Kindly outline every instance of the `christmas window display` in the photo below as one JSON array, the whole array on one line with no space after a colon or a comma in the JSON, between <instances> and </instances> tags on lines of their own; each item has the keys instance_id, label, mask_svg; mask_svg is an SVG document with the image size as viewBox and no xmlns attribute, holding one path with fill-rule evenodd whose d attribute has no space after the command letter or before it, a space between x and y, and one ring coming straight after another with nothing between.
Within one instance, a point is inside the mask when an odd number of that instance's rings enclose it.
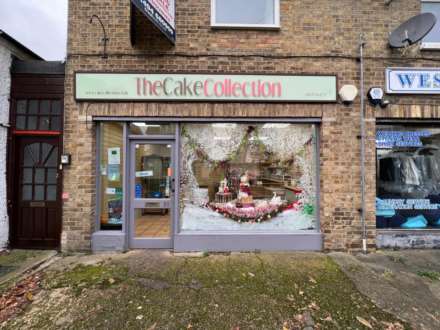
<instances>
[{"instance_id":1,"label":"christmas window display","mask_svg":"<svg viewBox=\"0 0 440 330\"><path fill-rule=\"evenodd\" d=\"M440 129L432 127L391 125L383 125L377 127L376 136L377 173L376 220L377 228L414 229L440 228Z\"/></svg>"},{"instance_id":2,"label":"christmas window display","mask_svg":"<svg viewBox=\"0 0 440 330\"><path fill-rule=\"evenodd\" d=\"M212 124L186 124L181 126L181 163L180 222L181 231L231 231L235 230L270 231L280 231L317 230L316 195L316 147L315 126L310 124L267 123L260 124L214 123Z\"/></svg>"}]
</instances>

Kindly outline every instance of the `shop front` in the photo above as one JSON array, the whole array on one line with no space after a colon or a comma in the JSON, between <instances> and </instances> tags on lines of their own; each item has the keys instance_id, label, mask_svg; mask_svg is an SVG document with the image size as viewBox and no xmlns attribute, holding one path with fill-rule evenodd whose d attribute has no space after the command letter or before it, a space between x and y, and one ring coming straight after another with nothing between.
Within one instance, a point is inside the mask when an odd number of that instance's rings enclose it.
<instances>
[{"instance_id":1,"label":"shop front","mask_svg":"<svg viewBox=\"0 0 440 330\"><path fill-rule=\"evenodd\" d=\"M376 127L376 208L377 243L378 247L421 248L439 248L440 210L440 128L436 120L422 119L422 111L413 114L409 110L404 118L379 118ZM410 97L414 99L414 95L420 95L418 102L428 95L438 94L440 85L438 84L439 70L430 68L387 68L386 73L386 81L387 93L401 99ZM423 106L413 105L412 109L430 110L430 106ZM408 118L410 114L416 118Z\"/></svg>"},{"instance_id":2,"label":"shop front","mask_svg":"<svg viewBox=\"0 0 440 330\"><path fill-rule=\"evenodd\" d=\"M92 235L92 249L96 251L141 248L164 248L184 251L321 250L323 242L320 226L319 134L320 118L248 118L166 117L122 116L93 116L96 127L96 229ZM178 107L183 103L168 103L177 101L196 102L217 102L221 107L233 102L247 102L264 103L269 107L276 102L310 102L331 103L336 101L336 78L332 76L272 76L132 74L99 74L76 73L76 102L102 103L113 102L155 102L160 110L161 102Z\"/></svg>"}]
</instances>

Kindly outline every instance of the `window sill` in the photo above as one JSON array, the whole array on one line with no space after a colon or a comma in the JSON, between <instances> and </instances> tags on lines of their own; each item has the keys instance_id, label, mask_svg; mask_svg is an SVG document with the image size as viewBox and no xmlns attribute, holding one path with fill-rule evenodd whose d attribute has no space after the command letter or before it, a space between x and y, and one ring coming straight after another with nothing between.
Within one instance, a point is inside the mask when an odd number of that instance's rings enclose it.
<instances>
[{"instance_id":1,"label":"window sill","mask_svg":"<svg viewBox=\"0 0 440 330\"><path fill-rule=\"evenodd\" d=\"M272 25L268 25L250 24L211 24L211 29L216 30L223 30L227 29L234 30L268 30L277 31L281 30L281 26L276 24Z\"/></svg>"},{"instance_id":2,"label":"window sill","mask_svg":"<svg viewBox=\"0 0 440 330\"><path fill-rule=\"evenodd\" d=\"M417 228L412 229L392 228L381 228L376 229L376 233L385 235L390 234L420 234L420 235L428 233L433 233L440 234L440 228L429 227L427 228L423 228L415 229Z\"/></svg>"},{"instance_id":3,"label":"window sill","mask_svg":"<svg viewBox=\"0 0 440 330\"><path fill-rule=\"evenodd\" d=\"M440 42L430 42L428 43L421 43L420 48L423 51L436 50L440 50Z\"/></svg>"}]
</instances>

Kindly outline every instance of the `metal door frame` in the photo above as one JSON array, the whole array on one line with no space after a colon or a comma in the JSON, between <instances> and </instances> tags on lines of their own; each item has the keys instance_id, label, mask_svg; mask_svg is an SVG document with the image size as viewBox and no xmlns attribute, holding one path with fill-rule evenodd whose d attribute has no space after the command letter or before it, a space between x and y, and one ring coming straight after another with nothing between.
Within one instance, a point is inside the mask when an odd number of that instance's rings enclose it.
<instances>
[{"instance_id":1,"label":"metal door frame","mask_svg":"<svg viewBox=\"0 0 440 330\"><path fill-rule=\"evenodd\" d=\"M161 249L172 249L174 240L175 231L174 231L176 220L176 207L177 197L176 188L177 184L176 175L177 171L175 154L176 150L176 141L167 139L136 138L138 139L130 139L128 148L129 152L128 177L127 175L128 183L129 198L128 205L128 226L127 230L128 236L128 245L130 249L134 249L138 248L145 249L152 249L156 248ZM136 146L138 144L171 145L170 152L171 161L170 164L172 171L172 180L174 179L173 189L171 189L171 193L169 198L153 199L144 198L135 200L135 168ZM141 202L147 203L150 202L163 202L169 199L170 225L170 236L167 238L156 238L152 237L148 238L135 238L134 214L134 210L140 207L136 207L136 203Z\"/></svg>"}]
</instances>

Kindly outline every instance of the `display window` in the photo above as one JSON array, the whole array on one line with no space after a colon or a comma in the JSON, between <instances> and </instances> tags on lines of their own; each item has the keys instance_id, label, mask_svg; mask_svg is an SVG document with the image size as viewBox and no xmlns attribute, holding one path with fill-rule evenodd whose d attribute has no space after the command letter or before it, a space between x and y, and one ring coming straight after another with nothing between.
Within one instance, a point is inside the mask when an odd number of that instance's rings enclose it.
<instances>
[{"instance_id":1,"label":"display window","mask_svg":"<svg viewBox=\"0 0 440 330\"><path fill-rule=\"evenodd\" d=\"M123 218L123 166L124 124L115 122L100 123L98 144L99 156L99 202L99 218L100 230L122 230Z\"/></svg>"},{"instance_id":2,"label":"display window","mask_svg":"<svg viewBox=\"0 0 440 330\"><path fill-rule=\"evenodd\" d=\"M440 128L433 127L405 126L396 125L390 126L380 125L377 129L376 135L377 175L376 220L377 228L414 229L440 228Z\"/></svg>"},{"instance_id":3,"label":"display window","mask_svg":"<svg viewBox=\"0 0 440 330\"><path fill-rule=\"evenodd\" d=\"M275 231L284 232L303 230L314 230L318 229L317 206L317 181L316 128L313 124L265 123L251 124L225 123L185 124L181 126L180 211L180 231L257 231L266 232Z\"/></svg>"}]
</instances>

